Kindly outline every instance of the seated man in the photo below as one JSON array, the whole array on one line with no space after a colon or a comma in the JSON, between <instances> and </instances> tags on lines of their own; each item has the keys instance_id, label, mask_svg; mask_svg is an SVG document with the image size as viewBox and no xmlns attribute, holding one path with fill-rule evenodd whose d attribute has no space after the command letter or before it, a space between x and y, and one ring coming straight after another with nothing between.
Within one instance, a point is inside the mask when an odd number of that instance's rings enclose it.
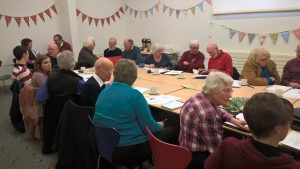
<instances>
[{"instance_id":1,"label":"seated man","mask_svg":"<svg viewBox=\"0 0 300 169\"><path fill-rule=\"evenodd\" d=\"M111 78L112 73L113 69L113 63L108 59L104 57L100 57L95 63L95 74L93 74L93 76L89 78L83 86L81 92L81 104L85 106L90 106L94 107L97 100L98 96L103 89L104 89L106 85L104 83L105 81L109 81Z\"/></svg>"},{"instance_id":2,"label":"seated man","mask_svg":"<svg viewBox=\"0 0 300 169\"><path fill-rule=\"evenodd\" d=\"M59 49L59 52L61 52L65 50L73 51L72 50L71 45L67 42L63 40L63 37L59 34L57 34L53 36L53 40L57 45Z\"/></svg>"},{"instance_id":3,"label":"seated man","mask_svg":"<svg viewBox=\"0 0 300 169\"><path fill-rule=\"evenodd\" d=\"M59 52L58 46L54 43L50 43L48 46L48 50L47 57L48 55L51 61L51 65L52 71L54 71L58 70L57 57L57 55Z\"/></svg>"},{"instance_id":4,"label":"seated man","mask_svg":"<svg viewBox=\"0 0 300 169\"><path fill-rule=\"evenodd\" d=\"M117 43L117 42L116 38L113 37L109 38L109 44L108 42L109 48L105 49L104 52L104 57L120 56L122 55L122 52L120 48L116 47Z\"/></svg>"},{"instance_id":5,"label":"seated man","mask_svg":"<svg viewBox=\"0 0 300 169\"><path fill-rule=\"evenodd\" d=\"M210 43L207 47L207 53L211 56L208 63L208 72L214 71L216 70L227 73L229 75L232 77L233 75L232 59L230 55L229 54L224 52L218 48L218 46L214 43ZM201 69L200 72L198 73L201 73Z\"/></svg>"},{"instance_id":6,"label":"seated man","mask_svg":"<svg viewBox=\"0 0 300 169\"><path fill-rule=\"evenodd\" d=\"M135 61L136 65L137 64L143 63L143 60L140 49L138 47L134 46L133 41L132 39L125 39L124 42L124 48L125 48L122 55L123 58L128 59Z\"/></svg>"},{"instance_id":7,"label":"seated man","mask_svg":"<svg viewBox=\"0 0 300 169\"><path fill-rule=\"evenodd\" d=\"M285 66L284 67L283 71L281 84L286 86L290 86L290 87L299 89L300 87L300 44L298 44L297 47L296 51L297 57L287 62Z\"/></svg>"},{"instance_id":8,"label":"seated man","mask_svg":"<svg viewBox=\"0 0 300 169\"><path fill-rule=\"evenodd\" d=\"M28 38L25 38L21 40L21 45L27 48L28 48L29 57L29 61L27 63L27 67L33 71L34 69L34 65L33 67L36 57L36 53L32 48L32 40Z\"/></svg>"},{"instance_id":9,"label":"seated man","mask_svg":"<svg viewBox=\"0 0 300 169\"><path fill-rule=\"evenodd\" d=\"M251 99L247 101L243 111L244 117L253 135L252 139L238 140L234 138L229 138L225 139L212 155L209 156L205 163L205 169L269 169L273 168L282 169L300 169L300 162L296 161L289 155L281 152L279 146L279 142L285 138L289 130L293 117L293 113L294 109L292 104L288 101L282 98L277 97L274 93L256 93Z\"/></svg>"},{"instance_id":10,"label":"seated man","mask_svg":"<svg viewBox=\"0 0 300 169\"><path fill-rule=\"evenodd\" d=\"M83 41L83 47L79 53L78 57L78 61L76 67L76 68L85 67L90 68L88 67L93 67L95 62L97 59L93 52L95 45L95 41L93 37L89 37Z\"/></svg>"},{"instance_id":11,"label":"seated man","mask_svg":"<svg viewBox=\"0 0 300 169\"><path fill-rule=\"evenodd\" d=\"M196 40L191 40L189 46L190 50L184 52L179 61L177 67L178 69L183 71L192 73L193 71L191 70L196 69L204 69L204 61L205 57L203 53L199 51L199 42Z\"/></svg>"},{"instance_id":12,"label":"seated man","mask_svg":"<svg viewBox=\"0 0 300 169\"><path fill-rule=\"evenodd\" d=\"M30 71L26 66L26 64L29 59L29 57L28 48L27 48L23 46L17 46L13 49L13 53L15 57L16 61L16 62L14 65L13 71L12 74L12 79L17 80L23 83L26 85L31 83L32 75Z\"/></svg>"}]
</instances>

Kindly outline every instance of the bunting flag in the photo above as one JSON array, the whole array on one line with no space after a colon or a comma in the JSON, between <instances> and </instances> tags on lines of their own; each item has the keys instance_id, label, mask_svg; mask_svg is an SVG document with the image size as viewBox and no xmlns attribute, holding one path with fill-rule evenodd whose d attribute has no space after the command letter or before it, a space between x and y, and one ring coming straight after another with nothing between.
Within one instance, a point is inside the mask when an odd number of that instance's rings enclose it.
<instances>
[{"instance_id":1,"label":"bunting flag","mask_svg":"<svg viewBox=\"0 0 300 169\"><path fill-rule=\"evenodd\" d=\"M167 6L163 4L163 13L165 13L165 11L169 8Z\"/></svg>"},{"instance_id":2,"label":"bunting flag","mask_svg":"<svg viewBox=\"0 0 300 169\"><path fill-rule=\"evenodd\" d=\"M260 45L263 45L265 41L266 37L266 35L259 35L259 37L258 37Z\"/></svg>"},{"instance_id":3,"label":"bunting flag","mask_svg":"<svg viewBox=\"0 0 300 169\"><path fill-rule=\"evenodd\" d=\"M180 14L180 10L176 10L176 17L178 18Z\"/></svg>"},{"instance_id":4,"label":"bunting flag","mask_svg":"<svg viewBox=\"0 0 300 169\"><path fill-rule=\"evenodd\" d=\"M90 26L93 20L93 18L89 16L88 15L88 20L89 26Z\"/></svg>"},{"instance_id":5,"label":"bunting flag","mask_svg":"<svg viewBox=\"0 0 300 169\"><path fill-rule=\"evenodd\" d=\"M24 20L28 27L30 27L29 19L28 15L27 17L23 17Z\"/></svg>"},{"instance_id":6,"label":"bunting flag","mask_svg":"<svg viewBox=\"0 0 300 169\"><path fill-rule=\"evenodd\" d=\"M118 10L115 14L120 20L120 15Z\"/></svg>"},{"instance_id":7,"label":"bunting flag","mask_svg":"<svg viewBox=\"0 0 300 169\"><path fill-rule=\"evenodd\" d=\"M99 18L94 18L95 26L97 27L98 26Z\"/></svg>"},{"instance_id":8,"label":"bunting flag","mask_svg":"<svg viewBox=\"0 0 300 169\"><path fill-rule=\"evenodd\" d=\"M204 0L211 6L212 6L212 0Z\"/></svg>"},{"instance_id":9,"label":"bunting flag","mask_svg":"<svg viewBox=\"0 0 300 169\"><path fill-rule=\"evenodd\" d=\"M10 16L5 16L5 19L7 27L8 27L11 21L12 17Z\"/></svg>"},{"instance_id":10,"label":"bunting flag","mask_svg":"<svg viewBox=\"0 0 300 169\"><path fill-rule=\"evenodd\" d=\"M239 42L242 42L246 34L246 33L238 31L240 32L238 32Z\"/></svg>"},{"instance_id":11,"label":"bunting flag","mask_svg":"<svg viewBox=\"0 0 300 169\"><path fill-rule=\"evenodd\" d=\"M107 16L106 20L108 24L109 26L110 24L110 18L108 17Z\"/></svg>"},{"instance_id":12,"label":"bunting flag","mask_svg":"<svg viewBox=\"0 0 300 169\"><path fill-rule=\"evenodd\" d=\"M251 33L249 33L248 36L248 40L249 44L253 44L252 43L255 37L255 34Z\"/></svg>"},{"instance_id":13,"label":"bunting flag","mask_svg":"<svg viewBox=\"0 0 300 169\"><path fill-rule=\"evenodd\" d=\"M231 40L233 37L237 32L236 30L230 29L229 30L229 36Z\"/></svg>"},{"instance_id":14,"label":"bunting flag","mask_svg":"<svg viewBox=\"0 0 300 169\"><path fill-rule=\"evenodd\" d=\"M106 19L102 18L100 19L102 27L104 26L105 20Z\"/></svg>"},{"instance_id":15,"label":"bunting flag","mask_svg":"<svg viewBox=\"0 0 300 169\"><path fill-rule=\"evenodd\" d=\"M153 16L153 9L152 7L149 11L152 16Z\"/></svg>"},{"instance_id":16,"label":"bunting flag","mask_svg":"<svg viewBox=\"0 0 300 169\"><path fill-rule=\"evenodd\" d=\"M159 1L155 6L156 11L159 12Z\"/></svg>"},{"instance_id":17,"label":"bunting flag","mask_svg":"<svg viewBox=\"0 0 300 169\"><path fill-rule=\"evenodd\" d=\"M54 13L55 12L57 15L57 10L55 4L50 7Z\"/></svg>"},{"instance_id":18,"label":"bunting flag","mask_svg":"<svg viewBox=\"0 0 300 169\"><path fill-rule=\"evenodd\" d=\"M194 16L195 16L195 8L196 10L195 6L189 9L191 10L191 11Z\"/></svg>"},{"instance_id":19,"label":"bunting flag","mask_svg":"<svg viewBox=\"0 0 300 169\"><path fill-rule=\"evenodd\" d=\"M123 7L120 7L119 11L123 13L124 15L124 12Z\"/></svg>"},{"instance_id":20,"label":"bunting flag","mask_svg":"<svg viewBox=\"0 0 300 169\"><path fill-rule=\"evenodd\" d=\"M36 26L37 24L37 16L35 15L31 16L30 17Z\"/></svg>"},{"instance_id":21,"label":"bunting flag","mask_svg":"<svg viewBox=\"0 0 300 169\"><path fill-rule=\"evenodd\" d=\"M82 24L87 17L87 15L83 13L82 14Z\"/></svg>"},{"instance_id":22,"label":"bunting flag","mask_svg":"<svg viewBox=\"0 0 300 169\"><path fill-rule=\"evenodd\" d=\"M169 8L169 16L171 16L174 10L175 9Z\"/></svg>"},{"instance_id":23,"label":"bunting flag","mask_svg":"<svg viewBox=\"0 0 300 169\"><path fill-rule=\"evenodd\" d=\"M48 18L52 18L51 14L50 9L46 9L44 12L50 17Z\"/></svg>"},{"instance_id":24,"label":"bunting flag","mask_svg":"<svg viewBox=\"0 0 300 169\"><path fill-rule=\"evenodd\" d=\"M134 11L134 14L135 18L136 18L138 11Z\"/></svg>"},{"instance_id":25,"label":"bunting flag","mask_svg":"<svg viewBox=\"0 0 300 169\"><path fill-rule=\"evenodd\" d=\"M115 15L112 15L111 17L114 22L115 22Z\"/></svg>"},{"instance_id":26,"label":"bunting flag","mask_svg":"<svg viewBox=\"0 0 300 169\"><path fill-rule=\"evenodd\" d=\"M294 29L293 32L297 39L300 40L300 28L296 28L298 29Z\"/></svg>"},{"instance_id":27,"label":"bunting flag","mask_svg":"<svg viewBox=\"0 0 300 169\"><path fill-rule=\"evenodd\" d=\"M145 16L147 19L148 15L148 11L144 11Z\"/></svg>"},{"instance_id":28,"label":"bunting flag","mask_svg":"<svg viewBox=\"0 0 300 169\"><path fill-rule=\"evenodd\" d=\"M278 33L271 33L270 36L271 40L274 45L277 43L278 37Z\"/></svg>"},{"instance_id":29,"label":"bunting flag","mask_svg":"<svg viewBox=\"0 0 300 169\"><path fill-rule=\"evenodd\" d=\"M125 6L125 11L127 11L129 7L126 5Z\"/></svg>"},{"instance_id":30,"label":"bunting flag","mask_svg":"<svg viewBox=\"0 0 300 169\"><path fill-rule=\"evenodd\" d=\"M81 12L79 9L76 9L76 14L78 17Z\"/></svg>"},{"instance_id":31,"label":"bunting flag","mask_svg":"<svg viewBox=\"0 0 300 169\"><path fill-rule=\"evenodd\" d=\"M201 11L202 13L203 11L203 1L201 2L197 5L198 7Z\"/></svg>"},{"instance_id":32,"label":"bunting flag","mask_svg":"<svg viewBox=\"0 0 300 169\"><path fill-rule=\"evenodd\" d=\"M45 22L44 13L42 12L38 14L39 16L43 21L44 22Z\"/></svg>"},{"instance_id":33,"label":"bunting flag","mask_svg":"<svg viewBox=\"0 0 300 169\"><path fill-rule=\"evenodd\" d=\"M0 13L0 21L2 17L2 16Z\"/></svg>"},{"instance_id":34,"label":"bunting flag","mask_svg":"<svg viewBox=\"0 0 300 169\"><path fill-rule=\"evenodd\" d=\"M19 27L20 27L21 21L21 17L14 17L15 20L18 26Z\"/></svg>"},{"instance_id":35,"label":"bunting flag","mask_svg":"<svg viewBox=\"0 0 300 169\"><path fill-rule=\"evenodd\" d=\"M130 16L132 14L133 10L134 9L130 9Z\"/></svg>"},{"instance_id":36,"label":"bunting flag","mask_svg":"<svg viewBox=\"0 0 300 169\"><path fill-rule=\"evenodd\" d=\"M289 40L289 35L290 35L289 31L284 31L286 32L281 32L281 36L284 40L287 44Z\"/></svg>"}]
</instances>

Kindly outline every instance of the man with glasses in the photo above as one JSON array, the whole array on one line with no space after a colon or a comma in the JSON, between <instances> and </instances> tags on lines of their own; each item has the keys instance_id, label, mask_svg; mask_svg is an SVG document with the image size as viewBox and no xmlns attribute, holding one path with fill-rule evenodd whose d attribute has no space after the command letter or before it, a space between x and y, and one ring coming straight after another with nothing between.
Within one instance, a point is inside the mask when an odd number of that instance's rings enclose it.
<instances>
[{"instance_id":1,"label":"man with glasses","mask_svg":"<svg viewBox=\"0 0 300 169\"><path fill-rule=\"evenodd\" d=\"M203 53L199 51L199 44L198 40L191 40L189 46L190 50L184 52L180 59L179 63L178 61L177 69L187 72L194 72L191 70L195 69L197 70L200 69L204 69L204 61L205 57Z\"/></svg>"},{"instance_id":2,"label":"man with glasses","mask_svg":"<svg viewBox=\"0 0 300 169\"><path fill-rule=\"evenodd\" d=\"M300 44L297 45L296 54L296 58L293 59L288 61L284 67L283 71L281 84L286 86L290 86L290 87L299 89L300 87Z\"/></svg>"},{"instance_id":3,"label":"man with glasses","mask_svg":"<svg viewBox=\"0 0 300 169\"><path fill-rule=\"evenodd\" d=\"M48 51L47 55L48 55L51 61L52 72L54 70L56 70L58 69L57 59L57 55L59 52L58 46L54 43L50 43L48 46Z\"/></svg>"}]
</instances>

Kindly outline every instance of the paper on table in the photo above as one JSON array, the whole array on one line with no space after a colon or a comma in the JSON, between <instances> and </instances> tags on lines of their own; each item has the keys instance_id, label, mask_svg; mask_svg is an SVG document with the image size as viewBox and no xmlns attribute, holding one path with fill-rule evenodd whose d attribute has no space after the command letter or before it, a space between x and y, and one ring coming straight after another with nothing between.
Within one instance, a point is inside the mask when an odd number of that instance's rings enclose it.
<instances>
[{"instance_id":1,"label":"paper on table","mask_svg":"<svg viewBox=\"0 0 300 169\"><path fill-rule=\"evenodd\" d=\"M266 91L270 92L275 93L276 90L282 90L284 92L289 91L287 90L291 89L291 87L278 85L271 85L273 86L269 86L267 89L266 87Z\"/></svg>"},{"instance_id":2,"label":"paper on table","mask_svg":"<svg viewBox=\"0 0 300 169\"><path fill-rule=\"evenodd\" d=\"M240 88L241 86L239 81L235 80L234 79L232 86L234 88Z\"/></svg>"},{"instance_id":3,"label":"paper on table","mask_svg":"<svg viewBox=\"0 0 300 169\"><path fill-rule=\"evenodd\" d=\"M78 70L74 70L75 73L83 78L84 81L87 81L93 74L79 73Z\"/></svg>"},{"instance_id":4,"label":"paper on table","mask_svg":"<svg viewBox=\"0 0 300 169\"><path fill-rule=\"evenodd\" d=\"M183 106L183 103L179 101L175 100L176 101L172 101L168 103L164 104L162 104L162 107L167 109L172 110L179 108Z\"/></svg>"},{"instance_id":5,"label":"paper on table","mask_svg":"<svg viewBox=\"0 0 300 169\"><path fill-rule=\"evenodd\" d=\"M177 75L183 72L184 71L171 70L165 73L167 75Z\"/></svg>"},{"instance_id":6,"label":"paper on table","mask_svg":"<svg viewBox=\"0 0 300 169\"><path fill-rule=\"evenodd\" d=\"M300 150L300 132L299 132L292 130L292 131L288 133L287 137L281 142L281 144L294 148L298 150Z\"/></svg>"},{"instance_id":7,"label":"paper on table","mask_svg":"<svg viewBox=\"0 0 300 169\"><path fill-rule=\"evenodd\" d=\"M240 113L235 116L235 117L242 120L245 120L243 114L244 113ZM232 126L237 127L237 126L230 122L226 121L225 123ZM248 127L248 125L244 125L247 127Z\"/></svg>"},{"instance_id":8,"label":"paper on table","mask_svg":"<svg viewBox=\"0 0 300 169\"><path fill-rule=\"evenodd\" d=\"M146 99L149 105L150 104L158 104L162 105L168 103L172 101L179 100L181 100L181 98L175 96L167 95L160 95L158 96L154 96L146 97Z\"/></svg>"},{"instance_id":9,"label":"paper on table","mask_svg":"<svg viewBox=\"0 0 300 169\"><path fill-rule=\"evenodd\" d=\"M194 75L191 77L196 78L203 78L203 79L207 77L209 75L202 75L198 74L200 75Z\"/></svg>"},{"instance_id":10,"label":"paper on table","mask_svg":"<svg viewBox=\"0 0 300 169\"><path fill-rule=\"evenodd\" d=\"M287 91L283 94L283 97L291 98L300 99L300 89L291 89Z\"/></svg>"},{"instance_id":11,"label":"paper on table","mask_svg":"<svg viewBox=\"0 0 300 169\"><path fill-rule=\"evenodd\" d=\"M150 89L148 88L139 87L135 87L133 88L139 91L139 92L144 93Z\"/></svg>"}]
</instances>

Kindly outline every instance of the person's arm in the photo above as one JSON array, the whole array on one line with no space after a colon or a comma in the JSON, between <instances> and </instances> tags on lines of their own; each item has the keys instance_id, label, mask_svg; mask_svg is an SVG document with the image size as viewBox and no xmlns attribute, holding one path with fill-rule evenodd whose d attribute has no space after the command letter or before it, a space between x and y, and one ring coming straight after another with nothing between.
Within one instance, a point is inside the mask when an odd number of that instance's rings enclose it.
<instances>
[{"instance_id":1,"label":"person's arm","mask_svg":"<svg viewBox=\"0 0 300 169\"><path fill-rule=\"evenodd\" d=\"M152 57L154 56L151 55L149 56L147 56L145 60L144 66L148 68L155 68L155 66L153 62L152 61Z\"/></svg>"},{"instance_id":2,"label":"person's arm","mask_svg":"<svg viewBox=\"0 0 300 169\"><path fill-rule=\"evenodd\" d=\"M258 67L253 65L250 61L246 61L244 65L243 69L241 73L242 77L243 78L247 79L249 84L252 85L260 86L264 86L268 85L268 82L266 78L258 77L256 74Z\"/></svg>"},{"instance_id":3,"label":"person's arm","mask_svg":"<svg viewBox=\"0 0 300 169\"><path fill-rule=\"evenodd\" d=\"M135 57L135 61L137 65L144 62L143 55L142 57L141 52L139 48L137 47L134 48L134 52L136 59Z\"/></svg>"},{"instance_id":4,"label":"person's arm","mask_svg":"<svg viewBox=\"0 0 300 169\"><path fill-rule=\"evenodd\" d=\"M186 61L186 58L188 53L186 52L184 52L180 58L180 59L177 66L179 70L183 70L187 69L188 66L183 64L184 61Z\"/></svg>"},{"instance_id":5,"label":"person's arm","mask_svg":"<svg viewBox=\"0 0 300 169\"><path fill-rule=\"evenodd\" d=\"M47 83L48 85L48 80L45 80L44 84L40 87L36 94L36 99L39 103L43 103L47 101L46 100L48 99L49 96L48 89Z\"/></svg>"},{"instance_id":6,"label":"person's arm","mask_svg":"<svg viewBox=\"0 0 300 169\"><path fill-rule=\"evenodd\" d=\"M162 66L165 67L168 69L172 69L172 64L170 59L168 55L167 54L163 54L162 57L164 57L164 62L166 62L162 64L166 66Z\"/></svg>"},{"instance_id":7,"label":"person's arm","mask_svg":"<svg viewBox=\"0 0 300 169\"><path fill-rule=\"evenodd\" d=\"M201 68L204 69L204 57L205 59L204 53L203 55L200 51L197 55L195 62L189 62L189 63L188 67L192 70L193 69L197 69Z\"/></svg>"},{"instance_id":8,"label":"person's arm","mask_svg":"<svg viewBox=\"0 0 300 169\"><path fill-rule=\"evenodd\" d=\"M232 59L230 55L228 54L227 53L224 61L225 65L225 73L226 73L232 77L233 76L233 72Z\"/></svg>"},{"instance_id":9,"label":"person's arm","mask_svg":"<svg viewBox=\"0 0 300 169\"><path fill-rule=\"evenodd\" d=\"M281 84L285 86L289 86L291 82L290 81L290 67L289 62L287 62L284 67L283 70L282 78L281 83Z\"/></svg>"}]
</instances>

